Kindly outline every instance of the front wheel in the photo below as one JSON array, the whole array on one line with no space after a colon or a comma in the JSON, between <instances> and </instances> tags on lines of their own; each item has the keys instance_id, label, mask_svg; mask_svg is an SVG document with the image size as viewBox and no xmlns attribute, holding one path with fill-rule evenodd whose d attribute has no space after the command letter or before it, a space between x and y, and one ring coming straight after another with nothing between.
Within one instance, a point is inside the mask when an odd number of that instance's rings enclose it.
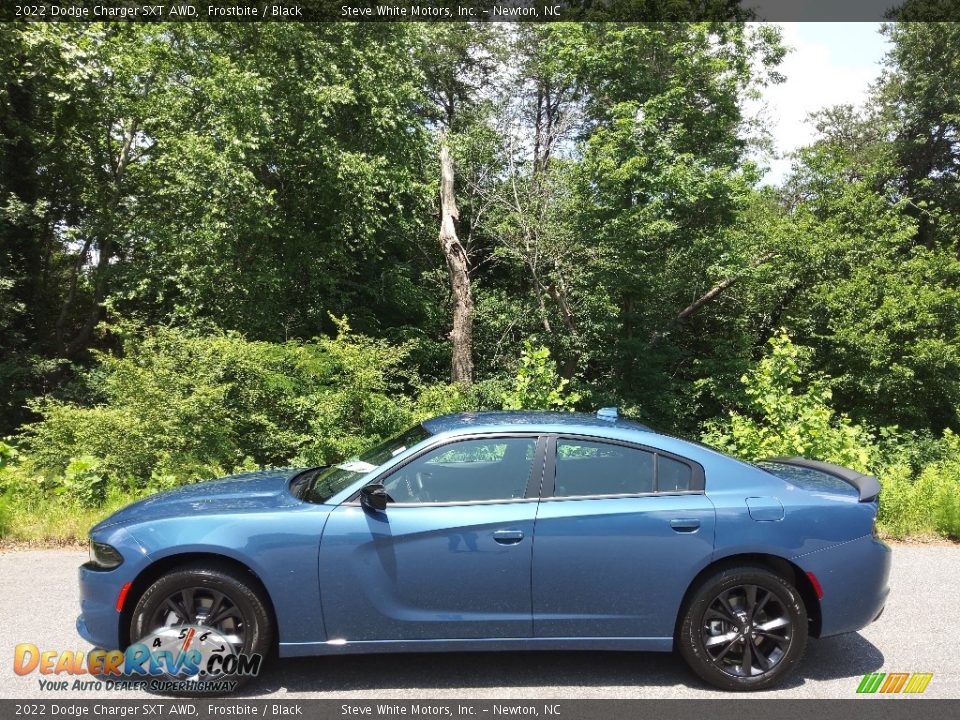
<instances>
[{"instance_id":1,"label":"front wheel","mask_svg":"<svg viewBox=\"0 0 960 720\"><path fill-rule=\"evenodd\" d=\"M759 690L775 684L795 668L800 661L807 642L807 612L797 590L783 578L761 567L741 567L721 571L700 584L687 606L679 632L678 643L681 654L694 672L707 682L719 688L736 691Z\"/></svg>"},{"instance_id":2,"label":"front wheel","mask_svg":"<svg viewBox=\"0 0 960 720\"><path fill-rule=\"evenodd\" d=\"M271 650L274 633L271 616L261 590L246 574L231 568L197 564L175 569L162 576L149 586L140 598L132 614L130 629L131 641L136 642L149 638L153 649L185 648L185 643L192 643L191 648L200 649L205 661L196 674L187 678L192 681L203 681L212 687L214 681L230 680L236 683L235 688L252 678L248 674L230 670L236 666L226 662L225 655L261 656L260 664ZM208 649L219 656L213 664L205 663L209 659L203 652ZM177 694L204 694L204 690L188 691ZM212 648L203 648L200 641L206 641Z\"/></svg>"}]
</instances>

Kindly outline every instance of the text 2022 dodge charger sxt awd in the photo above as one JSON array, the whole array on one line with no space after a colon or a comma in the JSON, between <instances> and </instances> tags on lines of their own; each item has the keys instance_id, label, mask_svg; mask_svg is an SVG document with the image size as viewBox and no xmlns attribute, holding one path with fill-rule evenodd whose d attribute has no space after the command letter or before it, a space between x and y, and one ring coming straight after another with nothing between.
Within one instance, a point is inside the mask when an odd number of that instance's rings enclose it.
<instances>
[{"instance_id":1,"label":"text 2022 dodge charger sxt awd","mask_svg":"<svg viewBox=\"0 0 960 720\"><path fill-rule=\"evenodd\" d=\"M80 569L81 600L80 635L101 648L123 648L154 631L188 625L212 628L238 652L266 654L275 647L281 657L370 652L599 649L680 652L699 677L723 689L746 690L768 687L797 666L809 636L823 637L859 630L880 616L887 597L890 549L874 536L880 486L875 479L840 467L796 457L750 465L703 446L657 433L606 408L595 415L536 412L483 412L433 418L343 464L319 468L264 471L198 484L155 495L120 510L91 530L91 560Z\"/></svg>"}]
</instances>

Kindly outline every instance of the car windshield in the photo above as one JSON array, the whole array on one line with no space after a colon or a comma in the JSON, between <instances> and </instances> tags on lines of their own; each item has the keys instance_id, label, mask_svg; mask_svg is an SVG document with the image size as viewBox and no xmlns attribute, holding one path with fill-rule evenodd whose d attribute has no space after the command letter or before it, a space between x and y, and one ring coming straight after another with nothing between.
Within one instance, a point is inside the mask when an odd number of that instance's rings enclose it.
<instances>
[{"instance_id":1,"label":"car windshield","mask_svg":"<svg viewBox=\"0 0 960 720\"><path fill-rule=\"evenodd\" d=\"M379 467L408 448L413 446L431 435L422 425L416 425L400 435L384 442L347 461L321 469L314 476L303 496L304 500L315 503L323 503L342 490L363 476Z\"/></svg>"}]
</instances>

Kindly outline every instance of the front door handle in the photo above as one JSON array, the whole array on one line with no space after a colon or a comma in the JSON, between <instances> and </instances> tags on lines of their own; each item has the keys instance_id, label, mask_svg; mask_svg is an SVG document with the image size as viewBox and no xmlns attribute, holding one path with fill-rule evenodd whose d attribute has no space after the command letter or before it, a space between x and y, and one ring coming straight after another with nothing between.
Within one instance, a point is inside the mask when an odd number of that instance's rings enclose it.
<instances>
[{"instance_id":1,"label":"front door handle","mask_svg":"<svg viewBox=\"0 0 960 720\"><path fill-rule=\"evenodd\" d=\"M518 530L501 530L494 532L493 537L497 543L505 545L511 545L519 543L523 539L524 535L522 531Z\"/></svg>"},{"instance_id":2,"label":"front door handle","mask_svg":"<svg viewBox=\"0 0 960 720\"><path fill-rule=\"evenodd\" d=\"M672 529L677 532L684 533L689 533L696 532L700 527L700 520L695 518L681 518L672 520L670 524Z\"/></svg>"}]
</instances>

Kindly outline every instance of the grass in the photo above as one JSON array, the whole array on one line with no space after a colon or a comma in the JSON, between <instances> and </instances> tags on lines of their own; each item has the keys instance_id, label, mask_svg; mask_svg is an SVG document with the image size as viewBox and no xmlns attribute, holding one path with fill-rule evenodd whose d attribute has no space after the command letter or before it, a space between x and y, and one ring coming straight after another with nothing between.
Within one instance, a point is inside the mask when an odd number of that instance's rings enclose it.
<instances>
[{"instance_id":1,"label":"grass","mask_svg":"<svg viewBox=\"0 0 960 720\"><path fill-rule=\"evenodd\" d=\"M882 474L880 479L883 488L880 498L881 505L877 525L889 538L902 539L917 536L935 536L960 539L960 463L954 461L927 465L919 475L913 477L907 468L895 467Z\"/></svg>"},{"instance_id":2,"label":"grass","mask_svg":"<svg viewBox=\"0 0 960 720\"><path fill-rule=\"evenodd\" d=\"M86 543L88 530L98 522L122 507L137 499L134 495L114 494L102 506L94 508L83 507L79 504L58 498L5 496L0 504L0 543L7 545L21 545L60 546Z\"/></svg>"}]
</instances>

